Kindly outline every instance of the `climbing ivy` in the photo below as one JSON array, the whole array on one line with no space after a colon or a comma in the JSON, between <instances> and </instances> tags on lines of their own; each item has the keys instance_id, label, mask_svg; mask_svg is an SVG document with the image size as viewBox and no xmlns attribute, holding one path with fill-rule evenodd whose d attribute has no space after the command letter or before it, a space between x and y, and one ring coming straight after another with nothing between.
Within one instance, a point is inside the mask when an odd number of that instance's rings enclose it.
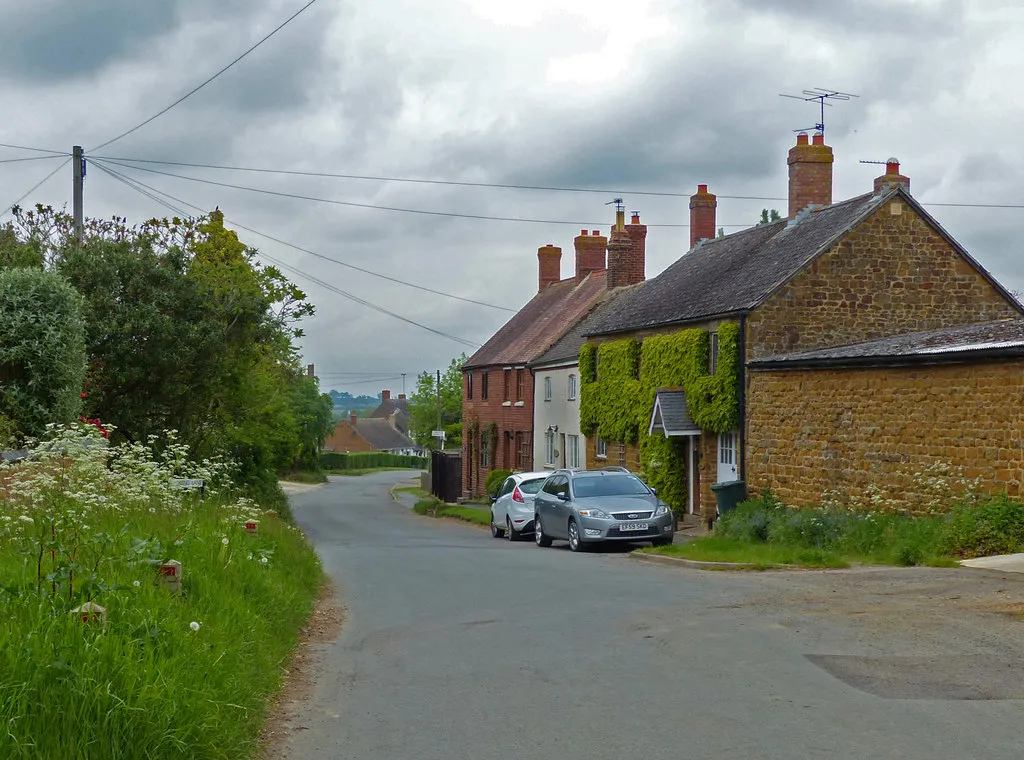
<instances>
[{"instance_id":1,"label":"climbing ivy","mask_svg":"<svg viewBox=\"0 0 1024 760\"><path fill-rule=\"evenodd\" d=\"M678 510L686 508L685 445L681 439L670 439L661 435L647 436L647 429L657 389L673 388L686 391L690 415L703 431L721 433L737 428L739 423L739 324L725 321L718 328L718 355L715 375L708 374L710 339L708 331L697 328L648 337L641 342L629 338L595 346L585 343L580 354L581 400L581 431L588 436L596 435L605 440L640 444L642 473L664 500Z\"/></svg>"}]
</instances>

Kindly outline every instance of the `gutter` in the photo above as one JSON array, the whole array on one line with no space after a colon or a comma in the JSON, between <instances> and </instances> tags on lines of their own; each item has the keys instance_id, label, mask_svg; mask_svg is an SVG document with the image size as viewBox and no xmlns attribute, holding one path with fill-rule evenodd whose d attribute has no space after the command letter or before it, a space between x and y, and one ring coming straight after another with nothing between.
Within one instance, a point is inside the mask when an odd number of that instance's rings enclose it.
<instances>
[{"instance_id":1,"label":"gutter","mask_svg":"<svg viewBox=\"0 0 1024 760\"><path fill-rule=\"evenodd\" d=\"M658 330L669 327L673 327L733 318L743 318L750 313L750 307L726 312L717 313L679 320L643 325L585 334L585 338L597 338L625 333L632 333L650 330Z\"/></svg>"}]
</instances>

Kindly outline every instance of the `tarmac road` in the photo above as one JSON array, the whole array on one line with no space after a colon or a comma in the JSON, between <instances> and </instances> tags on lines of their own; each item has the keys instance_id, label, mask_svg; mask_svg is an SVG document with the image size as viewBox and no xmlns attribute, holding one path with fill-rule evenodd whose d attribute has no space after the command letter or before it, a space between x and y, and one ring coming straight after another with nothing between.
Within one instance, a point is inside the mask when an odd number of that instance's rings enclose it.
<instances>
[{"instance_id":1,"label":"tarmac road","mask_svg":"<svg viewBox=\"0 0 1024 760\"><path fill-rule=\"evenodd\" d=\"M685 758L793 760L797 758L896 758L907 759L1019 758L1024 738L1024 620L1010 613L1024 609L1024 577L976 570L874 569L820 572L738 573L680 570L635 562L622 550L573 555L560 543L549 549L492 539L488 532L458 522L419 517L390 498L389 487L409 477L402 472L333 479L328 485L292 496L297 521L314 542L348 615L338 640L320 647L312 698L297 707L279 756L294 760L427 760Z\"/></svg>"}]
</instances>

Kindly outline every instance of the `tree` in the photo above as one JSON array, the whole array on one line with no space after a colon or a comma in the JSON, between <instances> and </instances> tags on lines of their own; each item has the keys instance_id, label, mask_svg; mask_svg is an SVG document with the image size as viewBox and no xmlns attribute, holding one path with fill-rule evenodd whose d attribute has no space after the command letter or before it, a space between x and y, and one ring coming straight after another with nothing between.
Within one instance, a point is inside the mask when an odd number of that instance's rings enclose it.
<instances>
[{"instance_id":1,"label":"tree","mask_svg":"<svg viewBox=\"0 0 1024 760\"><path fill-rule=\"evenodd\" d=\"M416 387L409 399L409 434L419 445L434 449L438 447L438 440L431 435L432 431L437 429L437 417L438 395L435 373L423 372L417 377ZM466 361L467 355L463 354L459 357L452 359L448 367L441 375L440 393L441 405L441 429L446 432L446 447L460 447L462 430L462 390L463 384L461 367Z\"/></svg>"},{"instance_id":2,"label":"tree","mask_svg":"<svg viewBox=\"0 0 1024 760\"><path fill-rule=\"evenodd\" d=\"M761 216L758 225L766 225L782 219L779 213L776 209L762 209Z\"/></svg>"}]
</instances>

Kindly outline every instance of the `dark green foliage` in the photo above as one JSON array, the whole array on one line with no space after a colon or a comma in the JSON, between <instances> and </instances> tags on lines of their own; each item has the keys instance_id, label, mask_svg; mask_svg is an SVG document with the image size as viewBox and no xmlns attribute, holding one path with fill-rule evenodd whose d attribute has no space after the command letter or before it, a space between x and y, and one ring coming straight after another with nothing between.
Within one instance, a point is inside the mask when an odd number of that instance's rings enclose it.
<instances>
[{"instance_id":1,"label":"dark green foliage","mask_svg":"<svg viewBox=\"0 0 1024 760\"><path fill-rule=\"evenodd\" d=\"M982 504L957 507L950 513L943 538L943 548L951 554L966 558L1019 552L1024 551L1024 507L1004 496L997 496Z\"/></svg>"},{"instance_id":2,"label":"dark green foliage","mask_svg":"<svg viewBox=\"0 0 1024 760\"><path fill-rule=\"evenodd\" d=\"M492 495L496 494L504 480L512 474L510 470L504 469L497 469L491 471L488 475L485 486L485 491L488 495Z\"/></svg>"},{"instance_id":3,"label":"dark green foliage","mask_svg":"<svg viewBox=\"0 0 1024 760\"><path fill-rule=\"evenodd\" d=\"M418 376L416 387L408 400L409 416L409 434L419 445L433 449L439 447L440 441L432 436L432 431L437 429L438 405L438 393L435 373L423 372ZM446 434L445 448L459 448L462 444L462 411L463 375L461 368L467 357L463 354L451 360L447 369L442 372L440 387L441 417L441 428ZM480 374L475 372L475 396L480 393Z\"/></svg>"},{"instance_id":4,"label":"dark green foliage","mask_svg":"<svg viewBox=\"0 0 1024 760\"><path fill-rule=\"evenodd\" d=\"M356 452L352 453L330 452L323 452L320 456L320 466L326 470L337 471L369 469L373 468L420 469L426 469L429 461L424 457L401 455L385 452Z\"/></svg>"},{"instance_id":5,"label":"dark green foliage","mask_svg":"<svg viewBox=\"0 0 1024 760\"><path fill-rule=\"evenodd\" d=\"M86 368L85 333L81 298L65 279L54 273L32 268L0 269L0 428L0 432L16 438L41 435L48 423L67 423L78 417L82 406L81 397Z\"/></svg>"}]
</instances>

